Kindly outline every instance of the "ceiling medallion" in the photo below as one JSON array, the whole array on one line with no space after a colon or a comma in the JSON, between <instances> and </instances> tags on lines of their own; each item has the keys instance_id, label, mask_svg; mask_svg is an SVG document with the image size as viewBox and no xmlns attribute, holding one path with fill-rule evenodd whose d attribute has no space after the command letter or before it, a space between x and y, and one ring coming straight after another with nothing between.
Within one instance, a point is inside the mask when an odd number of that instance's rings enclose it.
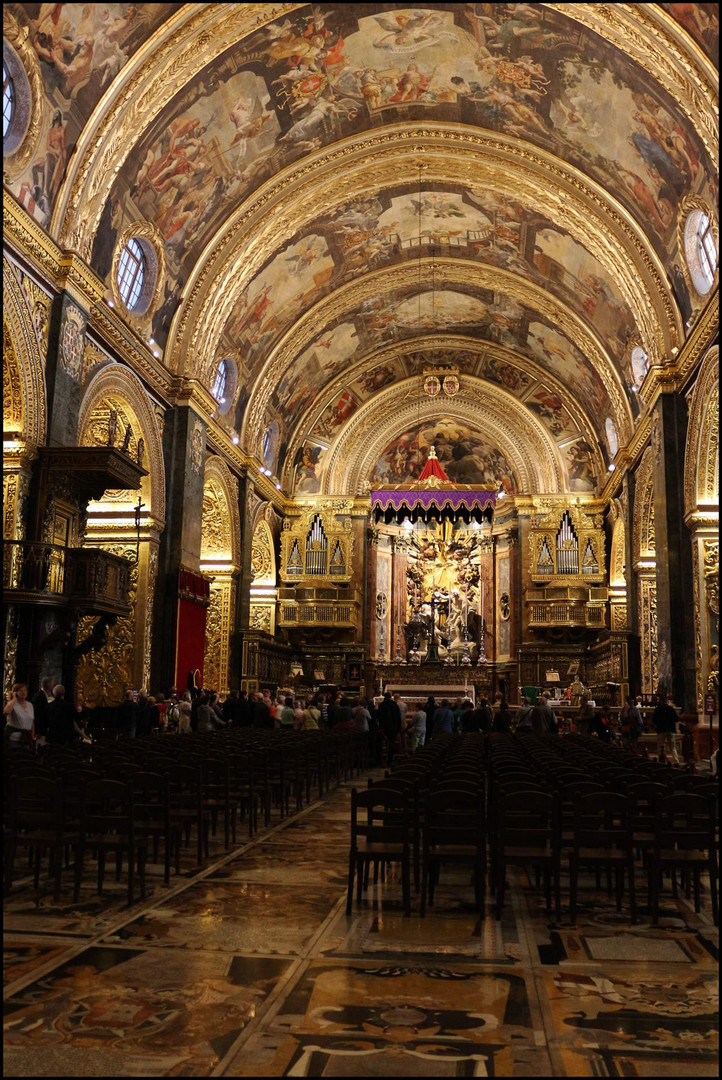
<instances>
[{"instance_id":1,"label":"ceiling medallion","mask_svg":"<svg viewBox=\"0 0 722 1080\"><path fill-rule=\"evenodd\" d=\"M425 393L430 397L435 397L440 393L441 385L439 378L434 375L429 375L424 379L423 388Z\"/></svg>"},{"instance_id":2,"label":"ceiling medallion","mask_svg":"<svg viewBox=\"0 0 722 1080\"><path fill-rule=\"evenodd\" d=\"M449 397L453 397L459 392L460 386L459 379L456 374L449 374L443 380L443 389L445 394Z\"/></svg>"}]
</instances>

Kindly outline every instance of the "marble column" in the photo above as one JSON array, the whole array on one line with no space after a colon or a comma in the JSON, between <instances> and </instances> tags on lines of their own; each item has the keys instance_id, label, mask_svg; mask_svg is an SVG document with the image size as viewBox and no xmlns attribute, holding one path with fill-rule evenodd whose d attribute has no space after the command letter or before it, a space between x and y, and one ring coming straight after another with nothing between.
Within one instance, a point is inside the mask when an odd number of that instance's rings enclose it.
<instances>
[{"instance_id":1,"label":"marble column","mask_svg":"<svg viewBox=\"0 0 722 1080\"><path fill-rule=\"evenodd\" d=\"M407 588L407 542L405 537L397 536L392 539L392 615L391 619L392 639L390 643L390 654L392 658L402 657L406 661L406 643L403 628L407 620L408 597Z\"/></svg>"},{"instance_id":2,"label":"marble column","mask_svg":"<svg viewBox=\"0 0 722 1080\"><path fill-rule=\"evenodd\" d=\"M177 406L167 414L163 432L163 456L166 472L166 521L158 549L157 591L153 619L151 661L151 685L164 690L173 684L175 675L178 572L181 567L200 573L200 561L206 430L206 424L190 406Z\"/></svg>"},{"instance_id":3,"label":"marble column","mask_svg":"<svg viewBox=\"0 0 722 1080\"><path fill-rule=\"evenodd\" d=\"M371 659L377 658L379 649L378 632L380 621L377 616L378 568L378 560L377 556L379 540L379 531L374 525L368 525L366 532L366 563L365 586L365 611L364 634L365 639L368 643L368 654Z\"/></svg>"},{"instance_id":4,"label":"marble column","mask_svg":"<svg viewBox=\"0 0 722 1080\"><path fill-rule=\"evenodd\" d=\"M684 468L687 421L686 403L681 396L674 394L661 394L654 409L652 446L653 450L655 530L656 544L656 593L659 681L673 696L675 703L685 712L694 712L696 707L695 647L693 568L689 531L684 520Z\"/></svg>"}]
</instances>

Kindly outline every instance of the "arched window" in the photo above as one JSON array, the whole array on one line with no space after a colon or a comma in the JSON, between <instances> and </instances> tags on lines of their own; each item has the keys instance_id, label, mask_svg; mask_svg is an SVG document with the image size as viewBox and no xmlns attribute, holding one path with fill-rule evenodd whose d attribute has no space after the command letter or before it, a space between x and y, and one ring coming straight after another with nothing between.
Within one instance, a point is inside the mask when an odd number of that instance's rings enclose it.
<instances>
[{"instance_id":1,"label":"arched window","mask_svg":"<svg viewBox=\"0 0 722 1080\"><path fill-rule=\"evenodd\" d=\"M226 360L221 360L217 366L214 381L210 392L217 402L224 404L228 380L228 365Z\"/></svg>"},{"instance_id":2,"label":"arched window","mask_svg":"<svg viewBox=\"0 0 722 1080\"><path fill-rule=\"evenodd\" d=\"M117 274L117 285L122 300L129 311L134 311L138 308L145 279L146 263L144 252L139 242L132 237L125 245L120 255Z\"/></svg>"},{"instance_id":3,"label":"arched window","mask_svg":"<svg viewBox=\"0 0 722 1080\"><path fill-rule=\"evenodd\" d=\"M6 137L12 123L15 113L15 86L6 64L3 61L3 142L5 142Z\"/></svg>"},{"instance_id":4,"label":"arched window","mask_svg":"<svg viewBox=\"0 0 722 1080\"><path fill-rule=\"evenodd\" d=\"M685 227L685 252L692 281L697 292L705 296L713 286L717 268L718 252L710 218L703 210L695 210L690 214Z\"/></svg>"}]
</instances>

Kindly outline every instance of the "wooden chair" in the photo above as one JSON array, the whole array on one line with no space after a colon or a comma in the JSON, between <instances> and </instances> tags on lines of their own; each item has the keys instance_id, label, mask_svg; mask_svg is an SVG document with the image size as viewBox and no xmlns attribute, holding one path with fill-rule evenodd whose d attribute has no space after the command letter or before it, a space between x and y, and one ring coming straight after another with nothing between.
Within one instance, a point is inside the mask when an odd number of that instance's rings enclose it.
<instances>
[{"instance_id":1,"label":"wooden chair","mask_svg":"<svg viewBox=\"0 0 722 1080\"><path fill-rule=\"evenodd\" d=\"M552 886L554 890L557 917L561 910L560 887L560 853L561 825L558 799L552 794L531 788L525 791L504 792L497 800L491 844L492 887L496 888L496 918L501 919L506 887L505 877L507 865L531 866L543 872L547 909L551 909Z\"/></svg>"},{"instance_id":2,"label":"wooden chair","mask_svg":"<svg viewBox=\"0 0 722 1080\"><path fill-rule=\"evenodd\" d=\"M486 839L484 803L477 793L436 789L426 798L423 832L423 860L421 902L421 917L425 916L427 896L429 904L433 905L434 889L439 877L440 867L445 864L468 865L474 870L475 899L481 919L485 913Z\"/></svg>"},{"instance_id":3,"label":"wooden chair","mask_svg":"<svg viewBox=\"0 0 722 1080\"><path fill-rule=\"evenodd\" d=\"M97 852L97 892L101 895L105 869L105 858L108 853L115 854L119 865L126 854L128 867L128 907L134 902L135 871L137 862L141 898L145 898L145 866L147 847L147 839L138 833L136 826L133 789L132 784L103 779L92 781L86 784L83 794L79 839L76 844L74 903L78 904L86 852L90 850Z\"/></svg>"},{"instance_id":4,"label":"wooden chair","mask_svg":"<svg viewBox=\"0 0 722 1080\"><path fill-rule=\"evenodd\" d=\"M628 877L631 922L636 923L636 907L634 873L634 857L632 823L632 804L629 798L612 792L585 794L576 803L570 863L570 920L575 923L578 888L578 878L580 865L592 866L596 871L603 868L615 874L617 910L621 912L624 872Z\"/></svg>"},{"instance_id":5,"label":"wooden chair","mask_svg":"<svg viewBox=\"0 0 722 1080\"><path fill-rule=\"evenodd\" d=\"M665 796L657 801L655 839L649 857L649 893L653 925L658 924L661 880L664 871L672 872L673 894L677 895L675 871L681 868L686 878L687 896L690 890L689 875L693 878L695 912L700 912L700 875L705 869L709 872L712 913L715 925L719 925L718 894L718 862L714 800L708 797L684 792Z\"/></svg>"},{"instance_id":6,"label":"wooden chair","mask_svg":"<svg viewBox=\"0 0 722 1080\"><path fill-rule=\"evenodd\" d=\"M410 916L410 875L413 834L408 795L404 792L399 792L379 787L373 787L365 791L352 790L351 809L351 841L350 846L346 914L352 913L354 874L357 879L357 903L361 901L363 890L368 879L368 867L375 866L377 880L379 865L398 861L401 865L403 902L406 916Z\"/></svg>"},{"instance_id":7,"label":"wooden chair","mask_svg":"<svg viewBox=\"0 0 722 1080\"><path fill-rule=\"evenodd\" d=\"M76 834L67 832L64 824L63 787L61 780L38 775L21 774L11 782L8 827L4 845L5 866L5 891L10 892L17 848L24 847L34 855L34 885L38 890L42 852L49 851L49 869L54 877L54 899L59 901L64 847L78 840Z\"/></svg>"}]
</instances>

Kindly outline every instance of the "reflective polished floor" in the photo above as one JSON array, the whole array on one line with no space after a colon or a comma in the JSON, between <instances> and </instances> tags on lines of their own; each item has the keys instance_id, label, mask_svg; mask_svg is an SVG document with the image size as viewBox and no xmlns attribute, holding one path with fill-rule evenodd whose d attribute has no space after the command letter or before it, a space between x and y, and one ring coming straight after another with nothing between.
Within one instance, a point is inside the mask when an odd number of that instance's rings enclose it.
<instances>
[{"instance_id":1,"label":"reflective polished floor","mask_svg":"<svg viewBox=\"0 0 722 1080\"><path fill-rule=\"evenodd\" d=\"M404 917L398 880L372 887L347 919L345 902L351 782L296 816L274 825L251 843L228 854L217 848L203 871L190 866L166 888L155 867L146 901L125 908L125 884L110 882L100 898L89 880L78 905L72 903L72 871L66 871L59 905L47 891L37 896L30 878L18 884L4 903L5 1073L16 1076L660 1076L717 1076L717 931L711 921L707 891L698 916L688 900L664 894L659 927L648 924L640 870L640 917L637 925L587 878L576 926L547 915L542 897L521 870L507 873L510 887L502 921L478 918L466 873L444 871L434 907L422 921L416 896L411 919Z\"/></svg>"}]
</instances>

